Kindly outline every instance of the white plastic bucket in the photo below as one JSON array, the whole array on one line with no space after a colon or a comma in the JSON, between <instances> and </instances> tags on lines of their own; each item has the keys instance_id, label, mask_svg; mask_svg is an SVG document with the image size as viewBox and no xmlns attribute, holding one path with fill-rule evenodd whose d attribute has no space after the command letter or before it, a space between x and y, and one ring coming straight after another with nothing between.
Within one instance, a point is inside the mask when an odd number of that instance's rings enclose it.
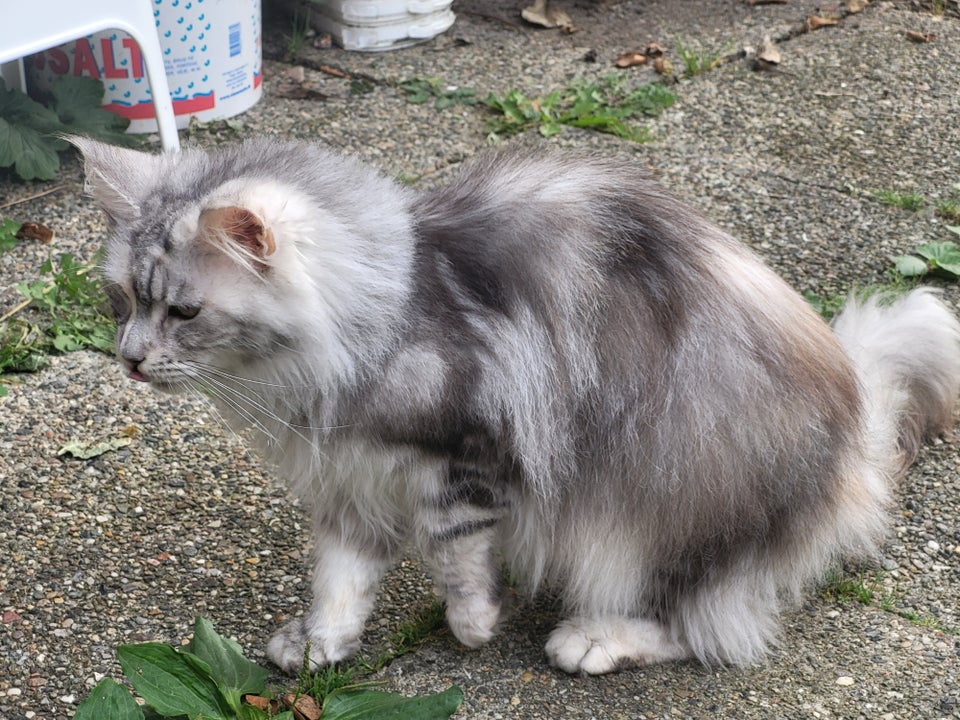
<instances>
[{"instance_id":1,"label":"white plastic bucket","mask_svg":"<svg viewBox=\"0 0 960 720\"><path fill-rule=\"evenodd\" d=\"M312 0L311 23L316 30L329 33L340 46L348 50L375 52L404 48L433 38L449 29L455 21L455 15L451 10L452 0Z\"/></svg>"},{"instance_id":2,"label":"white plastic bucket","mask_svg":"<svg viewBox=\"0 0 960 720\"><path fill-rule=\"evenodd\" d=\"M185 128L193 117L205 121L229 118L251 107L262 95L261 0L152 0L178 128ZM55 78L67 74L96 77L104 81L104 107L131 120L129 133L155 132L157 128L149 84L136 42L125 33L106 31L33 55L25 65L28 87L47 91Z\"/></svg>"}]
</instances>

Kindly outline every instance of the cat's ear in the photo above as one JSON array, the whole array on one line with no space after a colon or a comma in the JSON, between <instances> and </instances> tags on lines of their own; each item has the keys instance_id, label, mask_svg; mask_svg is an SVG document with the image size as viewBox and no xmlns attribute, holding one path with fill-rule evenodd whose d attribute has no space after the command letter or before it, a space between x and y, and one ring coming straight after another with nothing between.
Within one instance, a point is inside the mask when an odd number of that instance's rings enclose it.
<instances>
[{"instance_id":1,"label":"cat's ear","mask_svg":"<svg viewBox=\"0 0 960 720\"><path fill-rule=\"evenodd\" d=\"M160 156L111 145L79 136L66 136L66 140L75 146L82 154L84 161L85 180L84 189L116 223L131 222L141 215L141 204L157 181L162 160Z\"/></svg>"},{"instance_id":2,"label":"cat's ear","mask_svg":"<svg viewBox=\"0 0 960 720\"><path fill-rule=\"evenodd\" d=\"M204 210L200 216L200 225L202 234L244 265L252 262L254 269L261 270L265 267L265 260L277 250L273 233L264 223L257 214L243 207L231 206Z\"/></svg>"}]
</instances>

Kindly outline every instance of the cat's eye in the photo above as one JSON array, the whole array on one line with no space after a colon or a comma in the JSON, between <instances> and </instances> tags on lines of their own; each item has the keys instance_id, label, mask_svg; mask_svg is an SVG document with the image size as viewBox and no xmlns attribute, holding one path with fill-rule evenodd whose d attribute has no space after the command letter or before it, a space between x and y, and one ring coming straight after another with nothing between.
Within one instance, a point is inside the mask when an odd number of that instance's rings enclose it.
<instances>
[{"instance_id":1,"label":"cat's eye","mask_svg":"<svg viewBox=\"0 0 960 720\"><path fill-rule=\"evenodd\" d=\"M118 285L114 284L109 284L105 288L113 315L116 321L121 324L127 321L130 315L130 302L122 288Z\"/></svg>"},{"instance_id":2,"label":"cat's eye","mask_svg":"<svg viewBox=\"0 0 960 720\"><path fill-rule=\"evenodd\" d=\"M195 318L200 311L200 306L176 305L170 305L167 314L169 318L173 318L183 320L187 320Z\"/></svg>"}]
</instances>

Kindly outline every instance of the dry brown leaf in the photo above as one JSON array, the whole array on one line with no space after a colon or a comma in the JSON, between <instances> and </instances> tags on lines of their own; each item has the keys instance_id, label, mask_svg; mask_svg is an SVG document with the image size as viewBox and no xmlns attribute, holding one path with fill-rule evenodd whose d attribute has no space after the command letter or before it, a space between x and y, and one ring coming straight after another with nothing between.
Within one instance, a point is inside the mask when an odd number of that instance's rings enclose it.
<instances>
[{"instance_id":1,"label":"dry brown leaf","mask_svg":"<svg viewBox=\"0 0 960 720\"><path fill-rule=\"evenodd\" d=\"M756 53L756 59L761 62L770 65L778 65L782 60L782 56L776 46L769 36L765 36L763 40L757 48Z\"/></svg>"},{"instance_id":2,"label":"dry brown leaf","mask_svg":"<svg viewBox=\"0 0 960 720\"><path fill-rule=\"evenodd\" d=\"M657 73L663 75L673 75L673 67L671 62L667 59L663 57L657 57L654 62L654 68Z\"/></svg>"},{"instance_id":3,"label":"dry brown leaf","mask_svg":"<svg viewBox=\"0 0 960 720\"><path fill-rule=\"evenodd\" d=\"M299 65L290 67L278 76L276 81L272 87L272 94L278 97L293 99L326 100L328 96L320 91L306 85L306 76L304 67Z\"/></svg>"},{"instance_id":4,"label":"dry brown leaf","mask_svg":"<svg viewBox=\"0 0 960 720\"><path fill-rule=\"evenodd\" d=\"M809 32L824 27L838 25L838 20L816 16L808 16L806 19L806 28Z\"/></svg>"},{"instance_id":5,"label":"dry brown leaf","mask_svg":"<svg viewBox=\"0 0 960 720\"><path fill-rule=\"evenodd\" d=\"M313 698L307 695L302 695L296 696L289 693L281 696L280 700L287 708L291 709L296 720L317 720L320 718L322 711Z\"/></svg>"},{"instance_id":6,"label":"dry brown leaf","mask_svg":"<svg viewBox=\"0 0 960 720\"><path fill-rule=\"evenodd\" d=\"M635 51L629 51L621 54L615 61L615 65L620 68L627 68L636 66L646 64L648 59L645 54Z\"/></svg>"},{"instance_id":7,"label":"dry brown leaf","mask_svg":"<svg viewBox=\"0 0 960 720\"><path fill-rule=\"evenodd\" d=\"M33 240L45 243L50 243L54 236L53 230L46 226L40 223L30 222L24 222L15 235L17 239L24 240Z\"/></svg>"},{"instance_id":8,"label":"dry brown leaf","mask_svg":"<svg viewBox=\"0 0 960 720\"><path fill-rule=\"evenodd\" d=\"M656 42L649 42L643 53L648 57L653 58L657 58L661 57L665 54L665 50L663 46Z\"/></svg>"},{"instance_id":9,"label":"dry brown leaf","mask_svg":"<svg viewBox=\"0 0 960 720\"><path fill-rule=\"evenodd\" d=\"M846 11L851 14L855 14L860 12L866 8L870 4L870 0L846 0Z\"/></svg>"},{"instance_id":10,"label":"dry brown leaf","mask_svg":"<svg viewBox=\"0 0 960 720\"><path fill-rule=\"evenodd\" d=\"M319 49L330 49L333 45L333 41L331 33L327 32L323 32L318 34L312 43L314 48Z\"/></svg>"},{"instance_id":11,"label":"dry brown leaf","mask_svg":"<svg viewBox=\"0 0 960 720\"><path fill-rule=\"evenodd\" d=\"M244 696L244 700L249 704L257 708L266 712L271 716L277 713L280 709L280 703L276 700L272 700L268 698L256 695L249 694Z\"/></svg>"},{"instance_id":12,"label":"dry brown leaf","mask_svg":"<svg viewBox=\"0 0 960 720\"><path fill-rule=\"evenodd\" d=\"M350 73L341 69L326 65L320 65L315 68L319 71L332 76L347 79L352 79L353 75Z\"/></svg>"},{"instance_id":13,"label":"dry brown leaf","mask_svg":"<svg viewBox=\"0 0 960 720\"><path fill-rule=\"evenodd\" d=\"M910 40L917 43L929 43L934 41L936 36L932 33L923 33L916 31L906 31L905 35Z\"/></svg>"}]
</instances>

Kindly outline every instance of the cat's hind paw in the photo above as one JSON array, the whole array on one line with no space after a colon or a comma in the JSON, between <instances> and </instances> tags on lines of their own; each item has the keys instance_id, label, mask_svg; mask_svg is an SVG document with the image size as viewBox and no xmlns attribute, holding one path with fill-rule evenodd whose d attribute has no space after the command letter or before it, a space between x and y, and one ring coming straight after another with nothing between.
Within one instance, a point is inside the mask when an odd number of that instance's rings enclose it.
<instances>
[{"instance_id":1,"label":"cat's hind paw","mask_svg":"<svg viewBox=\"0 0 960 720\"><path fill-rule=\"evenodd\" d=\"M653 621L641 619L617 618L594 620L587 618L571 618L560 623L551 634L546 646L546 653L551 664L566 672L594 675L603 674L631 667L681 659L690 655L686 648L671 638L663 626Z\"/></svg>"},{"instance_id":2,"label":"cat's hind paw","mask_svg":"<svg viewBox=\"0 0 960 720\"><path fill-rule=\"evenodd\" d=\"M266 647L267 656L281 669L291 674L297 674L304 668L305 658L309 664L309 669L313 671L353 656L359 650L359 640L343 643L333 643L320 636L311 635L304 619L298 618L288 623L272 636ZM305 654L309 643L309 655Z\"/></svg>"}]
</instances>

